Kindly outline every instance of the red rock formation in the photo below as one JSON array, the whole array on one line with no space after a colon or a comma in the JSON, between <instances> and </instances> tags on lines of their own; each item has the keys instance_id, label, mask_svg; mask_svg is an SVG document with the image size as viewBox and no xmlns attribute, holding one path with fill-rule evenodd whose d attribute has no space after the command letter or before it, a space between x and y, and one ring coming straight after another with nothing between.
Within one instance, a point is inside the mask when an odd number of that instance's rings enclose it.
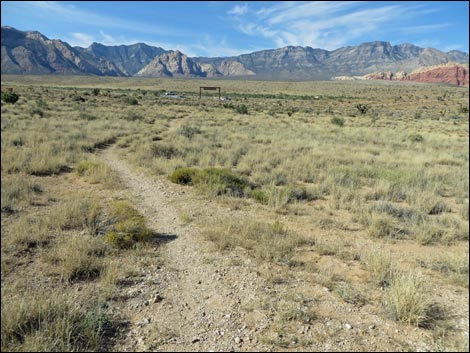
<instances>
[{"instance_id":1,"label":"red rock formation","mask_svg":"<svg viewBox=\"0 0 470 353\"><path fill-rule=\"evenodd\" d=\"M461 86L469 86L469 65L452 63L448 63L446 64L421 68L408 74L402 71L396 73L388 72L378 72L369 74L362 77L363 79L370 80L388 80L411 81L418 82L441 83L446 83Z\"/></svg>"},{"instance_id":2,"label":"red rock formation","mask_svg":"<svg viewBox=\"0 0 470 353\"><path fill-rule=\"evenodd\" d=\"M468 67L460 65L456 65L452 66L444 66L432 68L428 70L423 70L420 72L413 72L408 75L405 80L421 82L440 83L447 83L455 85L462 86L469 85L469 78Z\"/></svg>"}]
</instances>

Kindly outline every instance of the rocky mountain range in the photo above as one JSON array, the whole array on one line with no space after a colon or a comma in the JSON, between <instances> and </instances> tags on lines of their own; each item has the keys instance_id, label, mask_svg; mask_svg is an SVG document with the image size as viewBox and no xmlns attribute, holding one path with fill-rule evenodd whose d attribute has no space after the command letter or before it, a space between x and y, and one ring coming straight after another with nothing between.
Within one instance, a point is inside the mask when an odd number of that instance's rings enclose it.
<instances>
[{"instance_id":1,"label":"rocky mountain range","mask_svg":"<svg viewBox=\"0 0 470 353\"><path fill-rule=\"evenodd\" d=\"M21 31L4 25L1 29L1 74L75 74L109 76L187 77L255 77L261 79L294 79L298 80L327 79L337 76L347 76L364 75L375 72L400 71L410 72L419 68L453 62L468 64L469 54L455 50L446 53L432 48L421 48L412 44L402 44L393 46L389 43L379 41L344 47L331 51L311 47L289 46L277 49L264 50L237 56L219 58L195 57L191 58L178 51L171 51L141 43L130 45L110 46L94 43L87 48L73 47L58 39L49 39L37 31Z\"/></svg>"}]
</instances>

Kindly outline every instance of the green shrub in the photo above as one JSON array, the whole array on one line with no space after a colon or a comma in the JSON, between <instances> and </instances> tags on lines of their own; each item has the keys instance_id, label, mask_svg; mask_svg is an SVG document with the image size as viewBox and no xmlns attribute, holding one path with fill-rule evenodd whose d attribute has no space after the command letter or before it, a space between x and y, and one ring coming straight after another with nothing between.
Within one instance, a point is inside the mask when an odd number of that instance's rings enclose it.
<instances>
[{"instance_id":1,"label":"green shrub","mask_svg":"<svg viewBox=\"0 0 470 353\"><path fill-rule=\"evenodd\" d=\"M179 168L174 171L170 177L170 181L177 184L188 185L193 185L193 180L195 175L197 174L198 170L189 168Z\"/></svg>"},{"instance_id":2,"label":"green shrub","mask_svg":"<svg viewBox=\"0 0 470 353\"><path fill-rule=\"evenodd\" d=\"M219 195L227 195L239 197L246 196L245 190L251 188L250 184L244 179L234 174L229 169L207 168L202 170L194 176L194 184L201 184L210 190L212 194Z\"/></svg>"},{"instance_id":3,"label":"green shrub","mask_svg":"<svg viewBox=\"0 0 470 353\"><path fill-rule=\"evenodd\" d=\"M331 123L339 126L343 126L345 122L344 118L339 117L336 116L332 117L331 122Z\"/></svg>"},{"instance_id":4,"label":"green shrub","mask_svg":"<svg viewBox=\"0 0 470 353\"><path fill-rule=\"evenodd\" d=\"M144 217L128 203L123 201L119 201L112 204L109 209L109 217L113 225L109 232L105 236L105 242L122 249L132 247L138 242L144 242L149 241L152 235L151 230L146 227Z\"/></svg>"},{"instance_id":5,"label":"green shrub","mask_svg":"<svg viewBox=\"0 0 470 353\"><path fill-rule=\"evenodd\" d=\"M132 97L125 97L124 99L124 103L128 104L129 105L138 105L138 100L136 98Z\"/></svg>"},{"instance_id":6,"label":"green shrub","mask_svg":"<svg viewBox=\"0 0 470 353\"><path fill-rule=\"evenodd\" d=\"M420 134L416 133L412 134L410 134L408 138L411 142L422 142L424 141L424 137Z\"/></svg>"},{"instance_id":7,"label":"green shrub","mask_svg":"<svg viewBox=\"0 0 470 353\"><path fill-rule=\"evenodd\" d=\"M237 106L235 109L237 113L242 114L248 114L248 109L246 105L244 104Z\"/></svg>"},{"instance_id":8,"label":"green shrub","mask_svg":"<svg viewBox=\"0 0 470 353\"><path fill-rule=\"evenodd\" d=\"M204 191L214 196L221 195L225 195L241 197L250 195L253 187L248 181L232 173L229 169L215 168L196 169L186 168L179 168L174 171L170 178L171 181L178 184L191 185L197 185Z\"/></svg>"},{"instance_id":9,"label":"green shrub","mask_svg":"<svg viewBox=\"0 0 470 353\"><path fill-rule=\"evenodd\" d=\"M19 96L15 93L12 91L2 91L1 94L1 100L6 103L11 103L13 104L17 102L19 98Z\"/></svg>"},{"instance_id":10,"label":"green shrub","mask_svg":"<svg viewBox=\"0 0 470 353\"><path fill-rule=\"evenodd\" d=\"M95 96L99 95L100 91L100 90L99 88L95 88L92 90L92 94Z\"/></svg>"}]
</instances>

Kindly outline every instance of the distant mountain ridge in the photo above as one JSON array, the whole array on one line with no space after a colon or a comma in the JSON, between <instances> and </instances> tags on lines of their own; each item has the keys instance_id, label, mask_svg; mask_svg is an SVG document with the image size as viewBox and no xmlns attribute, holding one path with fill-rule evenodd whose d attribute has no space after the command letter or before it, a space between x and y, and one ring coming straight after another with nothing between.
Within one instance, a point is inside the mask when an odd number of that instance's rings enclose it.
<instances>
[{"instance_id":1,"label":"distant mountain ridge","mask_svg":"<svg viewBox=\"0 0 470 353\"><path fill-rule=\"evenodd\" d=\"M140 43L129 45L110 46L94 43L87 48L73 47L58 39L51 40L36 31L21 31L8 26L2 26L1 31L1 74L64 74L110 76L186 77L254 77L262 79L294 79L298 80L327 79L337 76L359 76L377 72L409 72L424 67L445 64L452 62L468 64L469 54L454 49L446 53L432 48L421 48L412 44L393 45L382 41L363 43L357 46L349 46L330 51L312 47L288 46L283 48L264 50L232 57L189 57L178 51L173 51Z\"/></svg>"}]
</instances>

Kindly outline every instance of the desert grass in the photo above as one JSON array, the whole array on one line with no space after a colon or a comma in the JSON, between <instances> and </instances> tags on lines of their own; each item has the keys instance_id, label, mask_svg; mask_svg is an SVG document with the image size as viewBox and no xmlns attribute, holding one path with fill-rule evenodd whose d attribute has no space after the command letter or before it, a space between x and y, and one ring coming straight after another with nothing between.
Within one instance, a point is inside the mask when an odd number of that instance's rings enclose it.
<instances>
[{"instance_id":1,"label":"desert grass","mask_svg":"<svg viewBox=\"0 0 470 353\"><path fill-rule=\"evenodd\" d=\"M468 90L449 86L361 82L301 82L217 81L232 100L225 104L208 95L199 101L197 88L206 81L196 80L94 77L2 76L2 89L11 88L21 97L15 104L1 104L2 210L2 350L97 350L103 348L102 338L84 333L82 321L107 322L98 302L73 303L71 287L76 283L96 284L98 300L108 301L120 295L120 279L137 273L136 263L148 261L147 242L137 242L127 250L103 242L108 232L125 233L118 220L111 221L113 192L123 187L116 176L92 155L115 142L117 153L131 165L152 177L169 178L179 169L224 171L225 175L210 172L196 184L177 185L199 200L207 200L231 213L212 218L210 210L184 211L182 221L203 228L201 234L220 252L246 249L248 255L269 268L263 275L275 286L285 286L310 267L308 285L328 287L343 304L361 306L368 297L380 298L380 303L367 303L386 318L405 326L409 324L438 333L434 323L440 319L435 304L443 284L457 288L468 287L468 229L469 169L468 114L460 108L468 104ZM274 347L288 347L295 337L284 326L322 318L319 312L306 310L296 298L285 298L283 303L267 305L277 324L263 337ZM13 288L31 271L37 278L32 284L48 278L48 287L62 286L60 302L64 310L56 315L53 303L45 304L46 295L16 297ZM352 267L359 266L365 271L361 284L345 275L338 276L331 263L316 264L313 259L330 258ZM17 320L12 310L6 317L7 304L11 308L27 307L33 317L34 308L45 308L39 316L51 318L33 327L25 311ZM425 340L431 347L468 349L465 343L452 345L451 340L440 336L439 341ZM160 96L161 89L185 93L185 100L170 100ZM126 226L145 231L143 217L136 215ZM417 262L420 250L448 255ZM303 266L294 266L300 253L312 253ZM397 244L419 250L402 254L394 248ZM244 188L233 189L226 181L244 180ZM93 196L66 189L78 187L91 189ZM71 195L53 191L57 183ZM289 272L278 275L272 271L278 266ZM413 265L433 274L419 275ZM356 106L367 105L368 109L363 115ZM464 297L454 294L453 301L462 302ZM444 335L457 332L454 325ZM71 332L79 339L71 341Z\"/></svg>"}]
</instances>

